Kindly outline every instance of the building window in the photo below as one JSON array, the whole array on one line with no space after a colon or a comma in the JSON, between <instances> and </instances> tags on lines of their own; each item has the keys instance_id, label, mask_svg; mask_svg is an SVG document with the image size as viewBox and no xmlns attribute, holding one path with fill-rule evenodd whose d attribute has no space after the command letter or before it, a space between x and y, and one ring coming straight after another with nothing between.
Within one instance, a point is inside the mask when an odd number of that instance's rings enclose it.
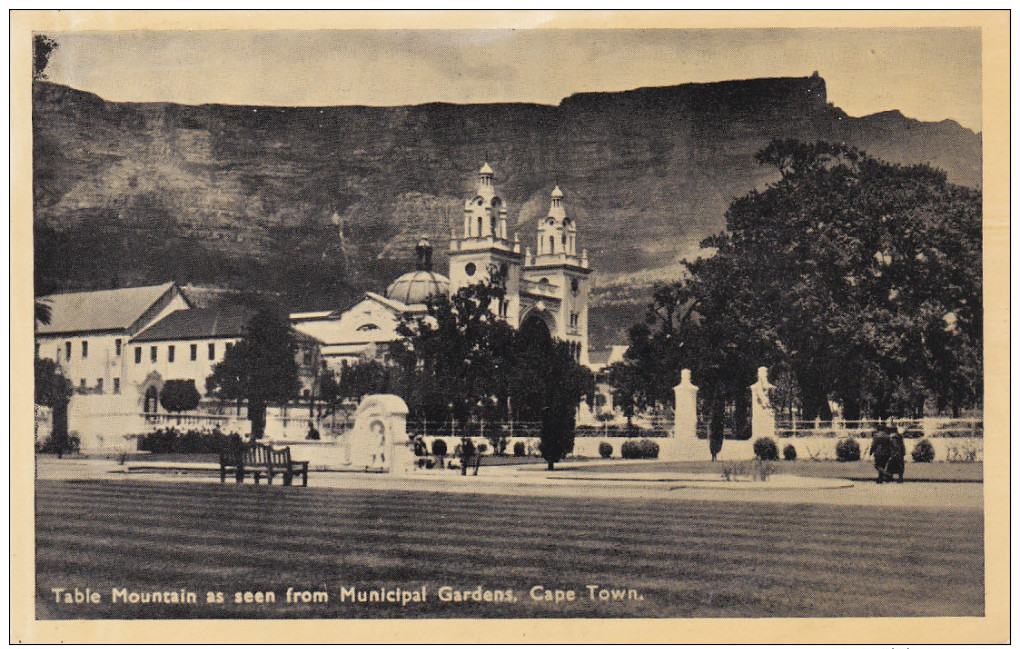
<instances>
[{"instance_id":1,"label":"building window","mask_svg":"<svg viewBox=\"0 0 1020 649\"><path fill-rule=\"evenodd\" d=\"M169 345L168 348L167 357L168 363L173 363L175 359L175 345Z\"/></svg>"},{"instance_id":2,"label":"building window","mask_svg":"<svg viewBox=\"0 0 1020 649\"><path fill-rule=\"evenodd\" d=\"M230 351L233 346L233 343L229 342L228 342L226 343L225 344L225 353Z\"/></svg>"},{"instance_id":3,"label":"building window","mask_svg":"<svg viewBox=\"0 0 1020 649\"><path fill-rule=\"evenodd\" d=\"M82 341L82 358L87 358L88 354L88 341Z\"/></svg>"},{"instance_id":4,"label":"building window","mask_svg":"<svg viewBox=\"0 0 1020 649\"><path fill-rule=\"evenodd\" d=\"M72 341L66 341L65 346L65 356L67 361L71 361L72 347Z\"/></svg>"},{"instance_id":5,"label":"building window","mask_svg":"<svg viewBox=\"0 0 1020 649\"><path fill-rule=\"evenodd\" d=\"M154 363L157 362L158 354L157 350L157 346L150 346L150 362Z\"/></svg>"},{"instance_id":6,"label":"building window","mask_svg":"<svg viewBox=\"0 0 1020 649\"><path fill-rule=\"evenodd\" d=\"M135 355L134 362L137 364L141 363L142 354L142 350L141 347L136 347L134 350L134 357Z\"/></svg>"},{"instance_id":7,"label":"building window","mask_svg":"<svg viewBox=\"0 0 1020 649\"><path fill-rule=\"evenodd\" d=\"M122 349L122 341L120 338L116 339L115 340L115 355L119 357L120 355L121 357Z\"/></svg>"},{"instance_id":8,"label":"building window","mask_svg":"<svg viewBox=\"0 0 1020 649\"><path fill-rule=\"evenodd\" d=\"M196 361L197 359L197 348L198 348L197 344L191 344L190 347L190 360L192 361Z\"/></svg>"},{"instance_id":9,"label":"building window","mask_svg":"<svg viewBox=\"0 0 1020 649\"><path fill-rule=\"evenodd\" d=\"M113 393L115 394L119 394L120 392L120 379L118 378L113 378Z\"/></svg>"},{"instance_id":10,"label":"building window","mask_svg":"<svg viewBox=\"0 0 1020 649\"><path fill-rule=\"evenodd\" d=\"M476 271L476 267L474 263L468 263L465 267L465 274L470 277L474 275Z\"/></svg>"},{"instance_id":11,"label":"building window","mask_svg":"<svg viewBox=\"0 0 1020 649\"><path fill-rule=\"evenodd\" d=\"M103 391L104 383L104 379L102 378L98 378L96 384L96 388L101 394Z\"/></svg>"},{"instance_id":12,"label":"building window","mask_svg":"<svg viewBox=\"0 0 1020 649\"><path fill-rule=\"evenodd\" d=\"M39 355L40 347L40 343L36 342L35 345L35 356L37 356Z\"/></svg>"},{"instance_id":13,"label":"building window","mask_svg":"<svg viewBox=\"0 0 1020 649\"><path fill-rule=\"evenodd\" d=\"M86 380L87 379L84 378L80 379L80 388L81 390L85 390L87 386L86 385Z\"/></svg>"},{"instance_id":14,"label":"building window","mask_svg":"<svg viewBox=\"0 0 1020 649\"><path fill-rule=\"evenodd\" d=\"M215 360L215 343L209 343L208 346L208 359L212 361L213 360Z\"/></svg>"}]
</instances>

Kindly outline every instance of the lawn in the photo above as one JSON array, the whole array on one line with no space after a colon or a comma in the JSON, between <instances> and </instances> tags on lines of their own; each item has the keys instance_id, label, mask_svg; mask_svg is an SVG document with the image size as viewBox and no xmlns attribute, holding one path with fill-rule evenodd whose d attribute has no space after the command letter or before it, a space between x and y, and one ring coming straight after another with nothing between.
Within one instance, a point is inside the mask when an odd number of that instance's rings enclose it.
<instances>
[{"instance_id":1,"label":"lawn","mask_svg":"<svg viewBox=\"0 0 1020 649\"><path fill-rule=\"evenodd\" d=\"M854 480L875 480L877 473L872 462L866 461L847 462L825 461L781 461L775 462L779 473L822 478L840 478ZM649 460L630 460L611 465L576 465L564 464L557 467L566 470L610 472L721 473L722 462L701 461L687 462L673 462ZM916 482L983 482L983 463L951 463L947 462L915 463L908 461L905 468L905 480Z\"/></svg>"},{"instance_id":2,"label":"lawn","mask_svg":"<svg viewBox=\"0 0 1020 649\"><path fill-rule=\"evenodd\" d=\"M978 511L711 502L525 497L398 491L370 491L183 483L38 481L37 486L36 610L38 618L283 617L369 618L490 617L983 616L983 515ZM112 604L111 588L137 592L192 590L197 594L197 604ZM427 598L418 604L341 602L342 589L419 591L424 585ZM438 600L443 585L463 591L503 591L504 602ZM56 604L53 587L99 593L99 603ZM538 584L553 592L574 590L575 601L534 601L528 593ZM287 588L328 593L328 602L285 603ZM276 603L233 603L236 592L273 591ZM616 589L623 601L590 599L588 584ZM205 603L209 593L223 593L224 603Z\"/></svg>"}]
</instances>

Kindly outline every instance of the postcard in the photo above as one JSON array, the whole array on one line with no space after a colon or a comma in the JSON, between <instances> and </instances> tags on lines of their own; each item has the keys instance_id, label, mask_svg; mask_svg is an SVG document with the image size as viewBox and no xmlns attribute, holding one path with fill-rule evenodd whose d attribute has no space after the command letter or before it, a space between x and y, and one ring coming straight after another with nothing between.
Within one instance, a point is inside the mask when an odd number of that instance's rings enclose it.
<instances>
[{"instance_id":1,"label":"postcard","mask_svg":"<svg viewBox=\"0 0 1020 649\"><path fill-rule=\"evenodd\" d=\"M1009 641L1008 12L815 12L368 11L362 12L15 11L11 31L12 378L11 404L12 642L293 642L1000 643Z\"/></svg>"}]
</instances>

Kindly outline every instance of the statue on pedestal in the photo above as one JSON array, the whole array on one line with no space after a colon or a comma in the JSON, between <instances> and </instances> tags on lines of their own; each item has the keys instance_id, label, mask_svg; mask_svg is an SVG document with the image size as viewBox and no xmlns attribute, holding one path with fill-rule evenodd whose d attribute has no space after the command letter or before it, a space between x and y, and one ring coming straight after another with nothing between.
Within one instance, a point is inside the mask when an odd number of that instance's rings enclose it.
<instances>
[{"instance_id":1,"label":"statue on pedestal","mask_svg":"<svg viewBox=\"0 0 1020 649\"><path fill-rule=\"evenodd\" d=\"M772 404L771 393L775 386L768 382L768 369L764 367L758 367L758 381L750 387L751 392L752 420L752 438L771 437L775 435L775 414Z\"/></svg>"}]
</instances>

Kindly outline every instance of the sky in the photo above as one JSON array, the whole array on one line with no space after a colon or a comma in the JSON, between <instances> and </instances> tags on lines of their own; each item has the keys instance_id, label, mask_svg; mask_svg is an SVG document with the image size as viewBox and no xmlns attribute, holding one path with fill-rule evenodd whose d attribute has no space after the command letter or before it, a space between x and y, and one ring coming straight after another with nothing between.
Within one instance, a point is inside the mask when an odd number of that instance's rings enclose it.
<instances>
[{"instance_id":1,"label":"sky","mask_svg":"<svg viewBox=\"0 0 1020 649\"><path fill-rule=\"evenodd\" d=\"M555 104L575 92L620 91L641 87L777 76L808 76L817 71L826 81L829 101L854 117L897 108L907 116L926 121L952 119L973 130L981 131L981 37L978 29L623 29L233 31L147 31L48 33L59 45L46 71L49 80L96 93L107 100L297 106L354 105L405 105L440 101L457 103L528 102Z\"/></svg>"}]
</instances>

